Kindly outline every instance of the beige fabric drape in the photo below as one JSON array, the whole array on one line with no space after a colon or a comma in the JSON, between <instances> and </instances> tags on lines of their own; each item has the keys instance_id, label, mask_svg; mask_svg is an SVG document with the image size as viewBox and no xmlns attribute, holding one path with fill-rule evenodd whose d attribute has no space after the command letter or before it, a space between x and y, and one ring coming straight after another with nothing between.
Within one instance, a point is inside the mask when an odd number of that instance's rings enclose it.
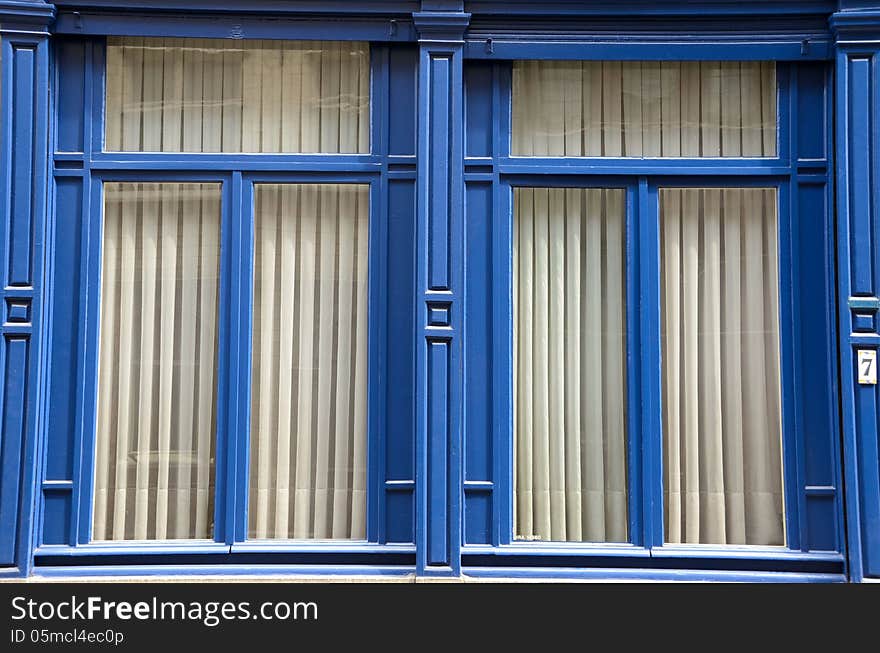
<instances>
[{"instance_id":1,"label":"beige fabric drape","mask_svg":"<svg viewBox=\"0 0 880 653\"><path fill-rule=\"evenodd\" d=\"M515 534L520 539L564 541L622 542L627 540L627 519L625 337L625 281L624 252L625 198L623 190L520 188L514 191L514 252Z\"/></svg>"},{"instance_id":2,"label":"beige fabric drape","mask_svg":"<svg viewBox=\"0 0 880 653\"><path fill-rule=\"evenodd\" d=\"M264 153L369 153L369 45L362 42L241 40L110 37L107 48L106 114L105 149L110 151Z\"/></svg>"},{"instance_id":3,"label":"beige fabric drape","mask_svg":"<svg viewBox=\"0 0 880 653\"><path fill-rule=\"evenodd\" d=\"M661 219L664 465L666 542L675 543L784 545L780 415L777 201L775 189L662 189L660 195Z\"/></svg>"},{"instance_id":4,"label":"beige fabric drape","mask_svg":"<svg viewBox=\"0 0 880 653\"><path fill-rule=\"evenodd\" d=\"M366 486L367 286L369 189L367 185L261 185L256 186L251 451L249 531L252 538L365 539Z\"/></svg>"},{"instance_id":5,"label":"beige fabric drape","mask_svg":"<svg viewBox=\"0 0 880 653\"><path fill-rule=\"evenodd\" d=\"M513 64L511 153L516 156L661 157L775 157L777 124L776 71L774 62L678 62L518 61Z\"/></svg>"},{"instance_id":6,"label":"beige fabric drape","mask_svg":"<svg viewBox=\"0 0 880 653\"><path fill-rule=\"evenodd\" d=\"M149 184L109 183L104 185L104 216L94 520L93 540L152 540L213 537L218 282L220 230L220 186L215 184Z\"/></svg>"}]
</instances>

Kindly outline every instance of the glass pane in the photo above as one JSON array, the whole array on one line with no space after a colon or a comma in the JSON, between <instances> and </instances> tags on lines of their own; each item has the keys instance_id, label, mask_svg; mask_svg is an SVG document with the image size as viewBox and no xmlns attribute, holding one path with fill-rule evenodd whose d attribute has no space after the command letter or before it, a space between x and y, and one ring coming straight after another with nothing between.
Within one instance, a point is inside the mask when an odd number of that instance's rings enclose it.
<instances>
[{"instance_id":1,"label":"glass pane","mask_svg":"<svg viewBox=\"0 0 880 653\"><path fill-rule=\"evenodd\" d=\"M255 244L249 524L250 538L365 539L366 506L367 286L369 191L368 185L260 184L255 187Z\"/></svg>"},{"instance_id":2,"label":"glass pane","mask_svg":"<svg viewBox=\"0 0 880 653\"><path fill-rule=\"evenodd\" d=\"M218 288L220 237L220 184L106 183L105 190L99 361L97 451L93 540L156 540L213 537Z\"/></svg>"},{"instance_id":3,"label":"glass pane","mask_svg":"<svg viewBox=\"0 0 880 653\"><path fill-rule=\"evenodd\" d=\"M107 49L106 149L110 151L265 153L365 153L369 151L369 45L358 42L268 41L240 41L197 39L123 38L110 37Z\"/></svg>"},{"instance_id":4,"label":"glass pane","mask_svg":"<svg viewBox=\"0 0 880 653\"><path fill-rule=\"evenodd\" d=\"M784 545L781 447L776 189L750 189L662 189L660 194L664 433L664 494L666 541L672 543Z\"/></svg>"},{"instance_id":5,"label":"glass pane","mask_svg":"<svg viewBox=\"0 0 880 653\"><path fill-rule=\"evenodd\" d=\"M624 190L523 188L514 190L514 260L515 538L530 540L620 542L627 541L627 492L625 332L625 199Z\"/></svg>"},{"instance_id":6,"label":"glass pane","mask_svg":"<svg viewBox=\"0 0 880 653\"><path fill-rule=\"evenodd\" d=\"M774 62L670 62L518 61L513 64L511 152L516 156L661 157L776 157L777 122L776 69Z\"/></svg>"}]
</instances>

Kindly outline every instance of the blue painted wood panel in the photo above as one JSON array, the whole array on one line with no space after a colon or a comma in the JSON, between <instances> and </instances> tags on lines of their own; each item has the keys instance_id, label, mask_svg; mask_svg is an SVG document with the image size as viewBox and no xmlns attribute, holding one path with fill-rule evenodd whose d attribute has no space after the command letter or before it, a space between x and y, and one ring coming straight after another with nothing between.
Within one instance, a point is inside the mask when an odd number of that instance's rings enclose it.
<instances>
[{"instance_id":1,"label":"blue painted wood panel","mask_svg":"<svg viewBox=\"0 0 880 653\"><path fill-rule=\"evenodd\" d=\"M416 376L416 515L417 573L429 575L458 575L460 566L462 487L461 455L464 375L463 334L465 259L463 217L463 85L461 36L469 18L468 14L440 12L414 14L420 38L418 108L419 116L416 252L416 312L419 322L414 335L417 341ZM441 326L429 324L432 309L445 308L450 322Z\"/></svg>"},{"instance_id":2,"label":"blue painted wood panel","mask_svg":"<svg viewBox=\"0 0 880 653\"><path fill-rule=\"evenodd\" d=\"M492 207L492 185L485 182L475 182L467 185L465 206L467 275L466 286L467 311L466 340L465 444L464 448L465 488L465 544L487 544L492 542L491 513L494 474L493 460L496 455L493 440L496 409L494 397L492 350L494 338L503 338L507 330L501 324L495 333L492 318L492 278L498 262L493 258L492 243L493 212ZM469 485L469 482L483 482L479 485Z\"/></svg>"},{"instance_id":3,"label":"blue painted wood panel","mask_svg":"<svg viewBox=\"0 0 880 653\"><path fill-rule=\"evenodd\" d=\"M416 201L415 180L391 180L388 185L389 216L388 221L387 264L389 271L387 293L387 341L386 345L387 389L385 400L385 481L403 481L403 483L385 484L384 541L397 543L414 541L414 471L415 451L414 414L415 350L412 336L415 331L414 306L412 300L414 293L415 211Z\"/></svg>"},{"instance_id":4,"label":"blue painted wood panel","mask_svg":"<svg viewBox=\"0 0 880 653\"><path fill-rule=\"evenodd\" d=\"M856 362L860 348L877 351L880 340L876 320L864 318L876 314L880 267L877 249L880 243L880 197L876 190L877 175L880 171L880 87L877 68L880 49L880 18L872 11L835 13L831 21L838 43L835 102L836 120L837 253L841 417L846 496L846 513L849 574L856 581L868 576L880 577L880 464L878 440L880 436L878 385L858 384ZM821 511L822 486L813 489L815 512Z\"/></svg>"},{"instance_id":5,"label":"blue painted wood panel","mask_svg":"<svg viewBox=\"0 0 880 653\"><path fill-rule=\"evenodd\" d=\"M5 336L3 350L0 354L3 384L0 423L0 521L5 525L12 526L12 530L0 536L0 564L12 564L15 559L15 537L21 476L22 472L22 453L25 441L27 420L27 411L29 338L25 336Z\"/></svg>"},{"instance_id":6,"label":"blue painted wood panel","mask_svg":"<svg viewBox=\"0 0 880 653\"><path fill-rule=\"evenodd\" d=\"M22 17L0 16L2 54L0 128L0 220L4 227L0 235L0 292L5 296L1 307L5 315L0 331L0 470L0 565L15 565L21 574L27 574L31 564L32 524L39 481L36 464L39 449L37 435L38 416L44 399L43 386L46 364L43 345L44 319L42 308L46 202L46 172L48 148L48 43L43 28L50 15L38 12Z\"/></svg>"}]
</instances>

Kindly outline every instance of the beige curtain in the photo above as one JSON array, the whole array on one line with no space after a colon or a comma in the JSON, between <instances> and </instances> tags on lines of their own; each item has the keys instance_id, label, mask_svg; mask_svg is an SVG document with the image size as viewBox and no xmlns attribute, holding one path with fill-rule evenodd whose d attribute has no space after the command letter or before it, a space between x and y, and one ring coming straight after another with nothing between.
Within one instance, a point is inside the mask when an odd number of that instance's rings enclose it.
<instances>
[{"instance_id":1,"label":"beige curtain","mask_svg":"<svg viewBox=\"0 0 880 653\"><path fill-rule=\"evenodd\" d=\"M661 157L770 157L776 155L776 71L774 62L676 62L516 61L513 66L511 154L519 156Z\"/></svg>"},{"instance_id":2,"label":"beige curtain","mask_svg":"<svg viewBox=\"0 0 880 653\"><path fill-rule=\"evenodd\" d=\"M522 188L514 191L514 245L515 523L515 537L530 540L618 542L627 541L627 520L625 336L625 281L624 252L625 198L623 190Z\"/></svg>"},{"instance_id":3,"label":"beige curtain","mask_svg":"<svg viewBox=\"0 0 880 653\"><path fill-rule=\"evenodd\" d=\"M105 183L104 216L94 520L93 540L153 540L213 537L214 470L220 209L220 186L213 184L143 184Z\"/></svg>"},{"instance_id":4,"label":"beige curtain","mask_svg":"<svg viewBox=\"0 0 880 653\"><path fill-rule=\"evenodd\" d=\"M219 39L127 38L110 37L107 48L107 72L105 149L110 151L264 153L369 153L369 45L361 42L269 41L234 41Z\"/></svg>"},{"instance_id":5,"label":"beige curtain","mask_svg":"<svg viewBox=\"0 0 880 653\"><path fill-rule=\"evenodd\" d=\"M775 189L662 189L660 194L661 228L663 352L664 496L667 543L784 545L780 414L777 203Z\"/></svg>"},{"instance_id":6,"label":"beige curtain","mask_svg":"<svg viewBox=\"0 0 880 653\"><path fill-rule=\"evenodd\" d=\"M285 185L256 186L250 503L249 528L251 538L365 539L366 491L367 282L369 191L367 185Z\"/></svg>"}]
</instances>

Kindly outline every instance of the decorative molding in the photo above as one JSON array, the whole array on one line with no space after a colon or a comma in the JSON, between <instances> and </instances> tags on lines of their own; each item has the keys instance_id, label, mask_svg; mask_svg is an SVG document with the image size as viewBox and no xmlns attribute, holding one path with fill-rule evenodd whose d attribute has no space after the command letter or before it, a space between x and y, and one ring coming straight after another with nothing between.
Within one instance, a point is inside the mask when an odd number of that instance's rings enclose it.
<instances>
[{"instance_id":1,"label":"decorative molding","mask_svg":"<svg viewBox=\"0 0 880 653\"><path fill-rule=\"evenodd\" d=\"M36 28L48 26L55 18L55 6L40 0L0 0L0 30L5 32L32 31Z\"/></svg>"},{"instance_id":2,"label":"decorative molding","mask_svg":"<svg viewBox=\"0 0 880 653\"><path fill-rule=\"evenodd\" d=\"M837 43L841 45L853 44L876 43L880 46L880 9L859 10L845 10L832 14L829 20L829 25Z\"/></svg>"},{"instance_id":3,"label":"decorative molding","mask_svg":"<svg viewBox=\"0 0 880 653\"><path fill-rule=\"evenodd\" d=\"M463 42L464 33L467 29L470 22L471 14L462 12L416 12L412 15L415 26L421 40L452 42Z\"/></svg>"}]
</instances>

